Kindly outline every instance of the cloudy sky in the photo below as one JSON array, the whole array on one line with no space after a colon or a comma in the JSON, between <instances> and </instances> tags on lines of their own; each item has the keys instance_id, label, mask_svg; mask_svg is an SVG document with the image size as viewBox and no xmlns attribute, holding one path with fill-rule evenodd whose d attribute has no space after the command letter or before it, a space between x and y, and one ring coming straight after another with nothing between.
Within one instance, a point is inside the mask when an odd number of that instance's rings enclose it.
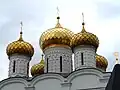
<instances>
[{"instance_id":1,"label":"cloudy sky","mask_svg":"<svg viewBox=\"0 0 120 90\"><path fill-rule=\"evenodd\" d=\"M107 71L111 71L115 63L115 58L112 54L117 51L118 53L120 50L120 21L120 0L0 0L0 80L7 78L8 74L8 68L9 62L8 58L6 54L6 48L9 43L18 39L19 38L20 26L20 21L23 21L23 36L25 41L27 41L32 44L35 49L35 53L31 61L30 65L32 65L39 62L41 57L41 52L39 45L39 40L41 33L47 29L55 26L56 22L57 11L56 9L57 5L59 7L61 20L60 21L63 27L69 28L71 30L76 33L81 31L82 13L83 11L84 13L85 20L86 26L86 30L93 33L97 35L100 41L100 44L97 53L103 55L108 59L109 65Z\"/></svg>"}]
</instances>

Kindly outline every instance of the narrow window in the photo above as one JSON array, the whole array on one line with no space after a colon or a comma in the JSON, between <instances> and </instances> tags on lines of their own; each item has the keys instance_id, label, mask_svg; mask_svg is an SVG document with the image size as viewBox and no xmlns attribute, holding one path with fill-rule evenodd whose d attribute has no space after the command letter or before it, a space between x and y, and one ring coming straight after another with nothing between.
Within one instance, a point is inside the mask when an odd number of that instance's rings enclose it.
<instances>
[{"instance_id":1,"label":"narrow window","mask_svg":"<svg viewBox=\"0 0 120 90\"><path fill-rule=\"evenodd\" d=\"M47 74L48 72L48 57L47 59Z\"/></svg>"},{"instance_id":2,"label":"narrow window","mask_svg":"<svg viewBox=\"0 0 120 90\"><path fill-rule=\"evenodd\" d=\"M81 55L81 64L84 65L83 54L82 52Z\"/></svg>"},{"instance_id":3,"label":"narrow window","mask_svg":"<svg viewBox=\"0 0 120 90\"><path fill-rule=\"evenodd\" d=\"M60 56L60 72L62 72L62 56Z\"/></svg>"},{"instance_id":4,"label":"narrow window","mask_svg":"<svg viewBox=\"0 0 120 90\"><path fill-rule=\"evenodd\" d=\"M72 60L71 61L71 71L73 71L73 67Z\"/></svg>"},{"instance_id":5,"label":"narrow window","mask_svg":"<svg viewBox=\"0 0 120 90\"><path fill-rule=\"evenodd\" d=\"M15 64L16 62L14 60L13 65L13 74L15 71Z\"/></svg>"},{"instance_id":6,"label":"narrow window","mask_svg":"<svg viewBox=\"0 0 120 90\"><path fill-rule=\"evenodd\" d=\"M27 64L27 75L29 75L29 61Z\"/></svg>"}]
</instances>

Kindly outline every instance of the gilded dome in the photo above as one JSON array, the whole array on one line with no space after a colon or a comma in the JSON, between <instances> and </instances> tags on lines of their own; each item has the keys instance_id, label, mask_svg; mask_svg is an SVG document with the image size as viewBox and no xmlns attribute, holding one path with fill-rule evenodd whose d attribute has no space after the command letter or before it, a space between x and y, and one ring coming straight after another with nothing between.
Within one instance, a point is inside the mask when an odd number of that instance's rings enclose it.
<instances>
[{"instance_id":1,"label":"gilded dome","mask_svg":"<svg viewBox=\"0 0 120 90\"><path fill-rule=\"evenodd\" d=\"M78 46L79 45L91 45L95 47L97 50L97 48L99 45L99 41L97 36L93 34L86 31L84 27L84 21L82 24L83 26L82 31L80 33L74 34L74 35L71 42L71 46L74 47Z\"/></svg>"},{"instance_id":2,"label":"gilded dome","mask_svg":"<svg viewBox=\"0 0 120 90\"><path fill-rule=\"evenodd\" d=\"M97 54L96 57L96 67L97 67L105 71L106 71L107 65L108 67L108 62L106 58L102 56Z\"/></svg>"},{"instance_id":3,"label":"gilded dome","mask_svg":"<svg viewBox=\"0 0 120 90\"><path fill-rule=\"evenodd\" d=\"M53 28L49 29L42 34L40 38L40 46L43 51L47 46L49 46L55 44L65 45L70 46L70 42L72 38L73 34L73 32L65 28L63 28L59 22L60 17L57 17L58 21L55 27L56 28Z\"/></svg>"},{"instance_id":4,"label":"gilded dome","mask_svg":"<svg viewBox=\"0 0 120 90\"><path fill-rule=\"evenodd\" d=\"M22 32L20 32L20 38L18 40L11 43L7 46L6 52L8 56L12 55L13 54L22 54L27 55L31 57L32 57L34 53L34 49L30 43L29 45L29 43L24 41L22 38Z\"/></svg>"},{"instance_id":5,"label":"gilded dome","mask_svg":"<svg viewBox=\"0 0 120 90\"><path fill-rule=\"evenodd\" d=\"M44 73L44 63L45 65L43 58L42 59L40 62L40 63L33 65L31 69L31 75L34 76L40 75Z\"/></svg>"}]
</instances>

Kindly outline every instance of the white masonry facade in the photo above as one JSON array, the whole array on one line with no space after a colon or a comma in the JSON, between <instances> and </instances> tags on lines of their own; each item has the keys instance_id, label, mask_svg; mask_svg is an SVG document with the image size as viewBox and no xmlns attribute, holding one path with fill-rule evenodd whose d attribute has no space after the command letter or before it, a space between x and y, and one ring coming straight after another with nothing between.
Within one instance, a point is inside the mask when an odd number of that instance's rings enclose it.
<instances>
[{"instance_id":1,"label":"white masonry facade","mask_svg":"<svg viewBox=\"0 0 120 90\"><path fill-rule=\"evenodd\" d=\"M27 62L28 64L30 60L31 59L25 56L19 55L18 56L14 55L10 57L10 62L9 75L10 77L4 80L0 81L0 90L105 90L107 83L111 74L110 72L104 72L103 70L99 70L101 69L95 67L95 50L93 47L87 46L80 46L75 48L74 51L75 54L74 57L75 64L74 62L75 69L76 70L72 71L72 51L70 48L66 47L61 47L57 46L59 47L51 47L47 48L44 52L45 56L45 62L49 57L48 72L46 71L47 67L45 67L45 73L41 75L33 77L23 77L24 75L28 76L27 72ZM13 65L11 63L15 60L17 64L16 65L17 72L14 74L10 71L12 71L11 69ZM80 59L81 61L80 53L83 52L84 52L84 56L85 60L83 67L82 65ZM60 72L60 56L62 56L64 61L63 62L62 66L63 64L62 70L64 70ZM16 75L17 73L17 76L13 76Z\"/></svg>"},{"instance_id":2,"label":"white masonry facade","mask_svg":"<svg viewBox=\"0 0 120 90\"><path fill-rule=\"evenodd\" d=\"M84 68L80 69L71 73L66 77L63 77L63 76L59 74L51 73L43 74L39 76L26 78L18 77L14 77L8 78L4 80L3 79L0 83L0 90L105 90L105 88L110 76L110 73L108 72L102 72L101 70L94 68Z\"/></svg>"},{"instance_id":3,"label":"white masonry facade","mask_svg":"<svg viewBox=\"0 0 120 90\"><path fill-rule=\"evenodd\" d=\"M49 32L48 33L48 36L51 35L49 38L46 36L42 35L47 38L43 39L44 40L44 45L42 46L47 46L43 49L44 59L44 65L43 72L42 74L30 77L29 74L29 64L32 58L34 51L31 45L25 42L22 38L22 32L20 39L10 44L7 49L7 53L9 57L9 71L8 78L4 79L5 80L0 81L0 90L105 90L105 88L107 84L111 74L111 72L106 72L101 66L100 68L96 66L96 57L97 53L96 52L98 45L96 45L97 39L96 37L95 39L95 35L91 35L91 33L87 33L84 29L82 33L81 31L80 37L82 35L84 36L83 41L87 40L90 41L89 44L85 45L79 45L72 47L68 44L66 40L70 41L67 36L68 36L69 32L65 31L64 30L59 23L59 18L57 18L58 22L56 26L53 31ZM38 69L39 71L42 67L39 67L40 69L38 67L34 69L38 74ZM55 40L55 38L58 45L55 44L53 40ZM91 43L92 41L96 44L95 45ZM107 65L106 62L102 62L102 63ZM57 33L62 32L61 35ZM56 32L57 34L58 35L56 38ZM82 42L81 38L79 38L81 41ZM91 36L93 37L91 40ZM49 33L53 33L51 34L49 34ZM54 38L51 37L54 36ZM42 40L40 42L42 42L43 44ZM60 40L60 42L57 41ZM89 38L90 40L87 39ZM105 66L104 64L103 67Z\"/></svg>"}]
</instances>

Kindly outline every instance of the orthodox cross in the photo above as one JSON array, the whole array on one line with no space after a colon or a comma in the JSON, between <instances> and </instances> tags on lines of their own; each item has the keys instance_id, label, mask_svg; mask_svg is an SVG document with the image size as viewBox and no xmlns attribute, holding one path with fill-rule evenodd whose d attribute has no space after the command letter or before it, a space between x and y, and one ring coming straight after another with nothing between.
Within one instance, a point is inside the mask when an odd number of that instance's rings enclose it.
<instances>
[{"instance_id":1,"label":"orthodox cross","mask_svg":"<svg viewBox=\"0 0 120 90\"><path fill-rule=\"evenodd\" d=\"M116 59L116 64L120 63L119 62L118 59L119 61L119 53L118 52L114 52L114 55Z\"/></svg>"}]
</instances>

